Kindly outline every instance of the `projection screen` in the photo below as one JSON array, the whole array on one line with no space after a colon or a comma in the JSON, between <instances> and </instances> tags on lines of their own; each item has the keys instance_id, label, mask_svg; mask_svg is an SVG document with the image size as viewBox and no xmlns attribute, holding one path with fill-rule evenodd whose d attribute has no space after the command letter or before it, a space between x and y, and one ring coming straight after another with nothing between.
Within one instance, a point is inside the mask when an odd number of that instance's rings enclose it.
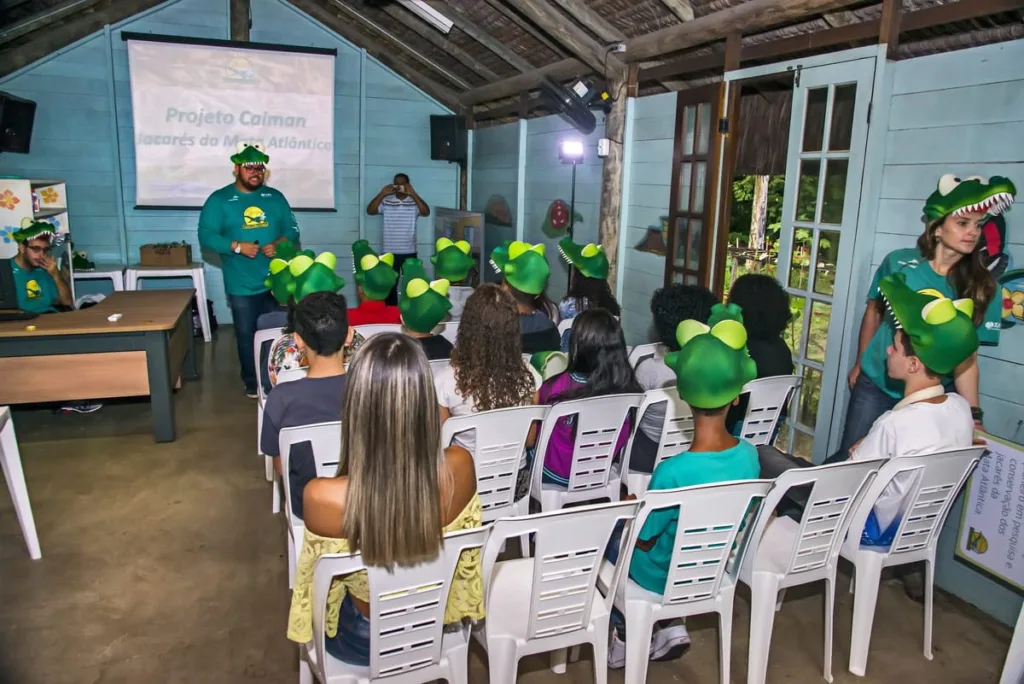
<instances>
[{"instance_id":1,"label":"projection screen","mask_svg":"<svg viewBox=\"0 0 1024 684\"><path fill-rule=\"evenodd\" d=\"M267 184L280 190L295 209L334 209L334 80L335 50L280 46L241 47L228 41L184 42L181 38L123 33L128 49L135 152L136 204L141 207L201 207L212 191L233 182L233 168L229 158L243 141L260 142L270 158Z\"/></svg>"}]
</instances>

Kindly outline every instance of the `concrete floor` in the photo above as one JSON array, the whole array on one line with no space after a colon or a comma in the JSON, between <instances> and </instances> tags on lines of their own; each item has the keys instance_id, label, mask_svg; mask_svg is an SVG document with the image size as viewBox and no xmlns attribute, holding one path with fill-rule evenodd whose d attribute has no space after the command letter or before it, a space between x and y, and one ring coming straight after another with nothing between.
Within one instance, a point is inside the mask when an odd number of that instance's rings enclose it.
<instances>
[{"instance_id":1,"label":"concrete floor","mask_svg":"<svg viewBox=\"0 0 1024 684\"><path fill-rule=\"evenodd\" d=\"M147 401L113 402L94 415L53 415L46 408L16 409L14 415L43 555L39 562L29 560L7 496L0 496L0 683L225 683L255 681L296 682L296 649L285 637L288 595L283 519L270 513L270 491L255 451L255 402L242 395L230 327L211 345L198 344L203 380L186 385L177 395L178 441L159 445L152 441ZM923 608L905 597L897 584L885 583L881 589L867 676L860 680L847 672L851 605L847 575L839 579L834 657L835 682L918 682L974 684L997 681L1011 631L947 594L937 593L933 662L921 655ZM775 624L768 682L821 682L823 592L820 585L790 592ZM716 621L705 617L690 621L694 647L682 661L651 664L648 682L718 682ZM519 682L528 683L592 683L589 653L562 677L549 673L544 657L530 657L521 662ZM747 595L743 589L737 599L732 656L732 682L745 682L748 609ZM470 665L472 682L486 682L485 656L474 646ZM621 670L609 674L611 684L622 682Z\"/></svg>"}]
</instances>

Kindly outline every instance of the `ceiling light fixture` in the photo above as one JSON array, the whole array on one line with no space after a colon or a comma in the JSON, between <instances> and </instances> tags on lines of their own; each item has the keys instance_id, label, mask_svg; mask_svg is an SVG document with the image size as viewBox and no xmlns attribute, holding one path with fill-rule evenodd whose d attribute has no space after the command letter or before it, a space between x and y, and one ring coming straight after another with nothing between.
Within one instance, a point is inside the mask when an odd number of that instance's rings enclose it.
<instances>
[{"instance_id":1,"label":"ceiling light fixture","mask_svg":"<svg viewBox=\"0 0 1024 684\"><path fill-rule=\"evenodd\" d=\"M422 0L398 0L401 5L444 34L449 34L453 26L453 22Z\"/></svg>"}]
</instances>

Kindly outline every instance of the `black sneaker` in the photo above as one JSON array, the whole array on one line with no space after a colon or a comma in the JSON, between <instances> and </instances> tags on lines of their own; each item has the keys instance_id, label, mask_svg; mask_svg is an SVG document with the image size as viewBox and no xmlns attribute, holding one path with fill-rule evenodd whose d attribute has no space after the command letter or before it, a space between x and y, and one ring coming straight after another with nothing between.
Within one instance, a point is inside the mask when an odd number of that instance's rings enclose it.
<instances>
[{"instance_id":1,"label":"black sneaker","mask_svg":"<svg viewBox=\"0 0 1024 684\"><path fill-rule=\"evenodd\" d=\"M248 398L253 399L257 399L259 396L258 391L254 388L245 388L245 394Z\"/></svg>"},{"instance_id":2,"label":"black sneaker","mask_svg":"<svg viewBox=\"0 0 1024 684\"><path fill-rule=\"evenodd\" d=\"M81 401L63 405L60 409L60 413L75 413L86 414L93 413L102 409L103 405L102 403L93 401Z\"/></svg>"}]
</instances>

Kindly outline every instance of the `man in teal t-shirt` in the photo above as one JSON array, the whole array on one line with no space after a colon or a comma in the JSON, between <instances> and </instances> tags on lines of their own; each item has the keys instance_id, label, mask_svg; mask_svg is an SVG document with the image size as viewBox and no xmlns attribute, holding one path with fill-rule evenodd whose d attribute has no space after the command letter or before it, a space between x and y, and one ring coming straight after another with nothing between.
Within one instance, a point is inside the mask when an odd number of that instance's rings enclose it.
<instances>
[{"instance_id":1,"label":"man in teal t-shirt","mask_svg":"<svg viewBox=\"0 0 1024 684\"><path fill-rule=\"evenodd\" d=\"M239 152L231 157L237 181L212 193L205 203L199 218L198 236L201 247L218 253L221 257L226 292L232 312L242 378L247 396L256 397L257 379L253 350L253 343L259 316L276 309L277 305L264 282L268 274L270 260L275 256L277 244L286 239L298 244L299 233L294 213L282 193L264 185L268 156L262 152L259 145L242 143Z\"/></svg>"},{"instance_id":2,"label":"man in teal t-shirt","mask_svg":"<svg viewBox=\"0 0 1024 684\"><path fill-rule=\"evenodd\" d=\"M25 311L38 314L56 312L56 306L72 307L72 299L70 287L60 272L56 261L51 255L52 226L36 222L26 229L19 231L14 235L23 234L34 226L44 225L46 229L35 230L35 234L18 241L18 253L12 261L12 268L19 308Z\"/></svg>"}]
</instances>

